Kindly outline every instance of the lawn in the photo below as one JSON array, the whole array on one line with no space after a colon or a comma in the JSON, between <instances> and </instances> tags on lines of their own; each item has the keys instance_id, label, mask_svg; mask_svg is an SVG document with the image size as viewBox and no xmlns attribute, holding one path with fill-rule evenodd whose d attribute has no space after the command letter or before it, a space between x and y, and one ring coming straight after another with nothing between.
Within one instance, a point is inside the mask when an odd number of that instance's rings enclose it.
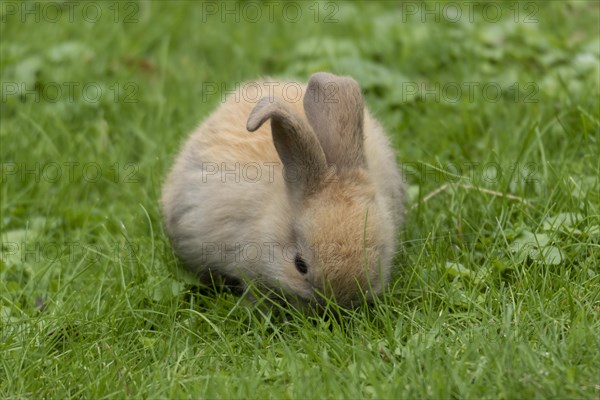
<instances>
[{"instance_id":1,"label":"lawn","mask_svg":"<svg viewBox=\"0 0 600 400\"><path fill-rule=\"evenodd\" d=\"M40 2L3 1L0 5L1 147L0 398L29 398L600 398L600 7L598 2L329 2ZM373 305L346 312L332 307L323 317L260 307L229 291L200 288L182 272L163 228L158 199L168 169L187 134L241 82L266 75L303 80L318 70L351 75L361 84L367 104L390 134L407 187L406 220L401 232L393 283Z\"/></svg>"}]
</instances>

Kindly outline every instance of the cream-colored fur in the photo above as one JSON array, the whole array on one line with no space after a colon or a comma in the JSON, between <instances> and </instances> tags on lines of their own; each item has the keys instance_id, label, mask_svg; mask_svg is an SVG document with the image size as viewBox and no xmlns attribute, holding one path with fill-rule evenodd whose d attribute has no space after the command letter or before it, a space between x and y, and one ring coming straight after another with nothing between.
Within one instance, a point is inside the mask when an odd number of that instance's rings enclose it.
<instances>
[{"instance_id":1,"label":"cream-colored fur","mask_svg":"<svg viewBox=\"0 0 600 400\"><path fill-rule=\"evenodd\" d=\"M394 154L383 129L364 107L358 86L352 79L321 73L312 76L309 86L267 79L246 84L233 94L195 130L181 151L165 183L162 199L162 207L167 229L175 250L186 266L203 280L213 275L235 278L243 282L255 281L305 301L315 300L316 294L333 295L339 304L348 305L361 299L364 292L368 299L380 292L389 279L396 245L395 237L402 218L403 189ZM328 81L337 88L337 104L326 104L320 99L304 99L310 89L323 90ZM298 252L309 267L305 275L297 270L294 260ZM282 159L293 167L284 175ZM301 97L295 96L294 88L301 88Z\"/></svg>"}]
</instances>

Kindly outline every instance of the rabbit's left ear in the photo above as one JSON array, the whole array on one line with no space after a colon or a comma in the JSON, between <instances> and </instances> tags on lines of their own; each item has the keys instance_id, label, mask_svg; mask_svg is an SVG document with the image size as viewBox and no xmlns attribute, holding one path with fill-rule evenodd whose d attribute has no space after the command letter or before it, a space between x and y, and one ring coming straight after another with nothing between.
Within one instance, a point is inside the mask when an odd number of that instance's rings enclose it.
<instances>
[{"instance_id":1,"label":"rabbit's left ear","mask_svg":"<svg viewBox=\"0 0 600 400\"><path fill-rule=\"evenodd\" d=\"M288 187L300 196L306 191L310 192L318 187L322 180L327 168L326 158L315 134L305 120L292 111L288 106L286 102L279 98L263 97L252 111L247 122L247 130L251 132L255 131L267 121L271 119L271 129L274 145L286 170L295 176L288 183Z\"/></svg>"},{"instance_id":2,"label":"rabbit's left ear","mask_svg":"<svg viewBox=\"0 0 600 400\"><path fill-rule=\"evenodd\" d=\"M307 118L323 149L328 163L332 164L341 169L348 169L361 167L366 165L363 142L364 142L364 103L360 88L357 82L349 77L341 77L328 73L321 72L312 75L308 83L307 92L304 96L304 107Z\"/></svg>"}]
</instances>

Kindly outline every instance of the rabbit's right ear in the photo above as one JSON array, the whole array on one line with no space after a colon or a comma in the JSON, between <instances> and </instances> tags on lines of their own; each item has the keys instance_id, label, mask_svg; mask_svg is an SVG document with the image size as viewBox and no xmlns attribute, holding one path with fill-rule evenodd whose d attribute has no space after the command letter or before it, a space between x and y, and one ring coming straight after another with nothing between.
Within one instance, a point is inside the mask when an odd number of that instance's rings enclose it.
<instances>
[{"instance_id":1,"label":"rabbit's right ear","mask_svg":"<svg viewBox=\"0 0 600 400\"><path fill-rule=\"evenodd\" d=\"M314 189L323 178L327 168L325 154L313 130L304 120L294 113L282 99L271 97L263 97L252 110L247 122L247 130L253 132L260 128L269 118L271 122L271 131L275 147L286 171L286 179L292 188L301 187L302 191Z\"/></svg>"},{"instance_id":2,"label":"rabbit's right ear","mask_svg":"<svg viewBox=\"0 0 600 400\"><path fill-rule=\"evenodd\" d=\"M349 169L366 166L364 147L364 102L359 85L355 80L349 77L341 77L328 73L320 72L312 75L307 86L307 91L304 97L304 107L307 118L321 145L327 160L328 164L335 164L338 168Z\"/></svg>"}]
</instances>

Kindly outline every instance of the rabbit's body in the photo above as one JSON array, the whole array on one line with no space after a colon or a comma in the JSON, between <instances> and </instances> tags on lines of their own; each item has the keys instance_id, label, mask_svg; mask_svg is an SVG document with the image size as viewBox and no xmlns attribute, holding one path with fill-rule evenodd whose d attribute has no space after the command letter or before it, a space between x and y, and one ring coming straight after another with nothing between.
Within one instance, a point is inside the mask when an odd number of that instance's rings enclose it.
<instances>
[{"instance_id":1,"label":"rabbit's body","mask_svg":"<svg viewBox=\"0 0 600 400\"><path fill-rule=\"evenodd\" d=\"M218 275L243 282L255 281L308 301L314 298L315 292L332 293L340 303L350 303L360 298L357 282L368 297L378 292L389 279L397 229L401 221L403 189L393 153L382 127L364 110L364 151L364 164L357 168L346 166L347 161L327 155L327 166L314 171L312 165L323 165L321 146L315 145L315 160L302 164L312 153L292 161L287 158L296 157L316 142L305 109L307 86L265 80L244 85L204 121L188 140L167 179L162 200L166 226L176 252L186 265L203 280ZM307 146L290 143L297 131L309 132L311 142ZM292 125L291 134L277 142L271 120L276 120L278 130L290 131L286 124ZM260 102L261 94L274 96ZM325 78L346 79L319 73ZM320 112L321 102L311 113ZM281 102L281 108L268 111ZM286 115L276 114L284 108ZM297 97L294 88L302 91ZM275 143L281 143L279 153Z\"/></svg>"}]
</instances>

